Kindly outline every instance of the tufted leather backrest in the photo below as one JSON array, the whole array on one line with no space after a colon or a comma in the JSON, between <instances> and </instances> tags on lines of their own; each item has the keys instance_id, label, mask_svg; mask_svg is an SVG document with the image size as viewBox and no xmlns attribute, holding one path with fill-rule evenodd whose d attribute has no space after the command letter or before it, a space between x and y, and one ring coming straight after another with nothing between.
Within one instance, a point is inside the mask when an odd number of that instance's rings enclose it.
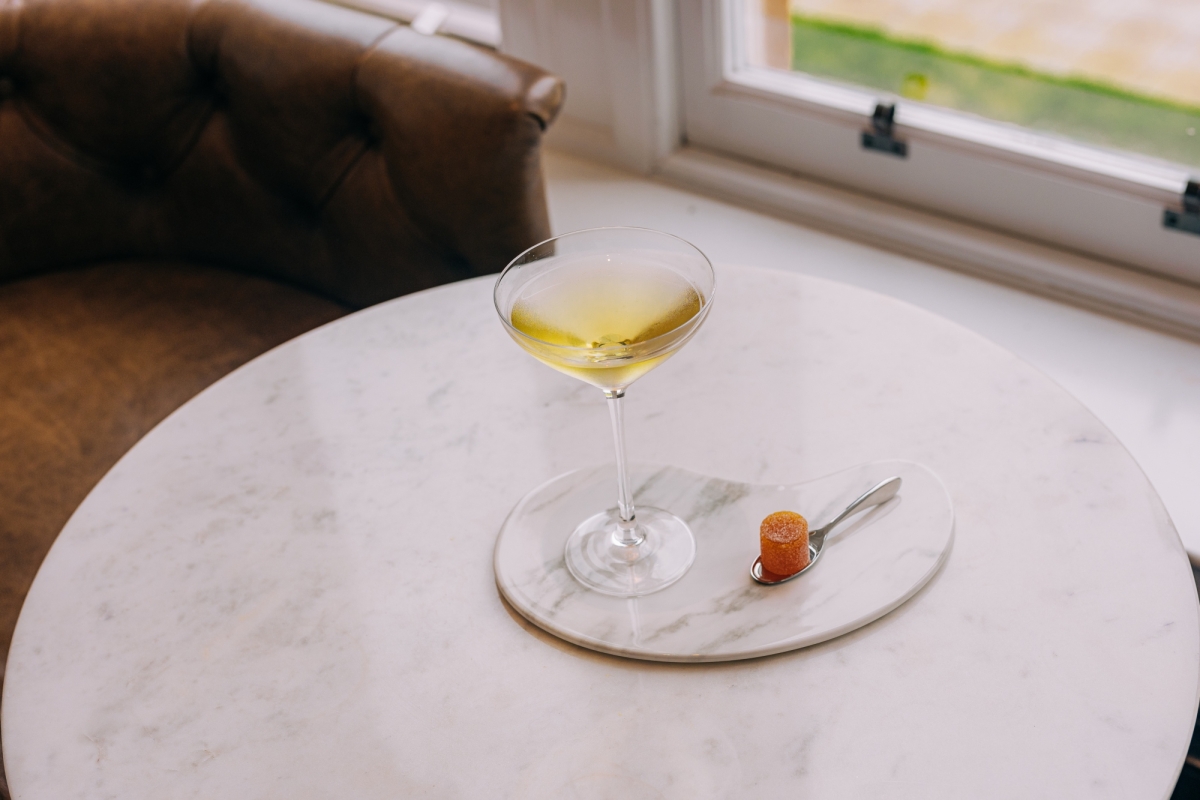
<instances>
[{"instance_id":1,"label":"tufted leather backrest","mask_svg":"<svg viewBox=\"0 0 1200 800\"><path fill-rule=\"evenodd\" d=\"M450 38L424 36L384 19L311 0L0 0L0 279L100 260L142 257L199 261L287 279L352 305L363 305L450 280L498 270L517 253L549 235L539 160L539 138L562 102L562 82L536 68Z\"/></svg>"}]
</instances>

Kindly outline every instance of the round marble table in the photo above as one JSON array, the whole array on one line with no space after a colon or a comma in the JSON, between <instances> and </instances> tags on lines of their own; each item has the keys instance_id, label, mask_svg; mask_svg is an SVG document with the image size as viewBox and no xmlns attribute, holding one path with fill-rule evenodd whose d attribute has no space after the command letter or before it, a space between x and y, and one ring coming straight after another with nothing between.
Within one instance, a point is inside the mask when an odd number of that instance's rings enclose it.
<instances>
[{"instance_id":1,"label":"round marble table","mask_svg":"<svg viewBox=\"0 0 1200 800\"><path fill-rule=\"evenodd\" d=\"M1184 758L1200 686L1200 620L1188 561L1161 503L1131 457L1091 414L1037 371L966 330L899 302L846 286L780 273L725 267L711 321L692 344L629 392L630 455L737 481L791 483L884 457L918 461L938 472L956 504L955 543L941 571L906 606L851 634L799 651L743 662L703 665L640 663L579 649L531 627L501 602L492 576L492 546L501 521L524 492L562 471L610 459L606 412L599 392L534 362L505 337L490 305L491 279L463 282L377 306L312 332L257 359L192 400L139 443L100 484L69 522L36 579L15 632L3 697L4 756L14 797L24 800L118 797L587 798L1165 798Z\"/></svg>"}]
</instances>

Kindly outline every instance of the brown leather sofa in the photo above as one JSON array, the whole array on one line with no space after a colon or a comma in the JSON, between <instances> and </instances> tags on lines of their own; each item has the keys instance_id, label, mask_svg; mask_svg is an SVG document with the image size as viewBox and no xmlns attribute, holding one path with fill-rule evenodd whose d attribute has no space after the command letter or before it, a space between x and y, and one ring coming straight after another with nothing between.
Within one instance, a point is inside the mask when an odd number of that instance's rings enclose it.
<instances>
[{"instance_id":1,"label":"brown leather sofa","mask_svg":"<svg viewBox=\"0 0 1200 800\"><path fill-rule=\"evenodd\" d=\"M2 658L35 570L71 512L118 458L164 416L223 374L282 341L362 306L446 282L495 271L520 251L549 235L538 146L563 97L560 80L530 66L453 39L421 35L395 22L312 0L0 0L0 649Z\"/></svg>"}]
</instances>

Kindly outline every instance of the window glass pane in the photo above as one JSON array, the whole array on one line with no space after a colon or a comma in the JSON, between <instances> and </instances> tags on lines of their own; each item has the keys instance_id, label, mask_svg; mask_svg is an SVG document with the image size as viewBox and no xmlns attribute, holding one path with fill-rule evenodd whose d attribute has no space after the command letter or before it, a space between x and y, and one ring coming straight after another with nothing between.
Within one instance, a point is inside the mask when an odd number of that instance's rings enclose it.
<instances>
[{"instance_id":1,"label":"window glass pane","mask_svg":"<svg viewBox=\"0 0 1200 800\"><path fill-rule=\"evenodd\" d=\"M748 57L756 65L789 69L1112 147L1134 151L1200 167L1200 0L744 0Z\"/></svg>"}]
</instances>

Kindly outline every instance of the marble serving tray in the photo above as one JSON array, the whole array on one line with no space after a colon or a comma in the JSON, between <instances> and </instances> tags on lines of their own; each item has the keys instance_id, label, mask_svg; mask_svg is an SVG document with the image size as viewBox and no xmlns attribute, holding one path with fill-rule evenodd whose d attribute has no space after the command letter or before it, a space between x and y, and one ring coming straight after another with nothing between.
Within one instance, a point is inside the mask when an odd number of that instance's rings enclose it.
<instances>
[{"instance_id":1,"label":"marble serving tray","mask_svg":"<svg viewBox=\"0 0 1200 800\"><path fill-rule=\"evenodd\" d=\"M953 533L953 507L944 486L929 469L909 461L878 461L795 485L755 485L702 476L679 468L632 465L631 478L636 503L669 509L690 524L698 548L694 565L681 580L660 592L637 598L620 598L593 592L576 582L563 563L565 541L579 521L612 503L615 481L612 465L573 471L547 482L522 499L502 526L495 548L494 563L497 584L503 596L528 620L558 637L598 651L647 660L677 662L712 662L745 659L788 651L831 639L878 619L908 600L935 574L948 553ZM821 560L812 570L790 582L774 586L757 585L748 574L758 552L758 524L769 512L792 509L806 516L814 528L824 523L865 490L894 474L904 480L898 497L844 522L829 537Z\"/></svg>"}]
</instances>

